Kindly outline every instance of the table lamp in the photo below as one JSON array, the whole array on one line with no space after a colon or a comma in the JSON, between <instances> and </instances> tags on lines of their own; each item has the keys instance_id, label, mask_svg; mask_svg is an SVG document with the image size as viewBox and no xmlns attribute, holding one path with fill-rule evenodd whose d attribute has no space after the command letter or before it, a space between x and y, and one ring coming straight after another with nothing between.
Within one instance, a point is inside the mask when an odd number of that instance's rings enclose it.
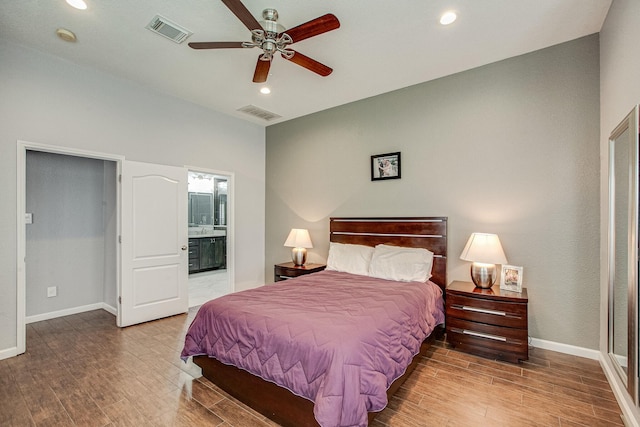
<instances>
[{"instance_id":1,"label":"table lamp","mask_svg":"<svg viewBox=\"0 0 640 427\"><path fill-rule=\"evenodd\" d=\"M478 287L485 289L491 288L497 279L497 273L496 264L506 264L507 260L497 235L484 233L472 233L463 250L460 259L473 262L471 266L471 277L474 284Z\"/></svg>"},{"instance_id":2,"label":"table lamp","mask_svg":"<svg viewBox=\"0 0 640 427\"><path fill-rule=\"evenodd\" d=\"M296 266L302 266L305 264L307 252L306 248L313 248L313 247L308 230L304 229L292 229L287 238L284 244L285 247L292 247L292 260Z\"/></svg>"}]
</instances>

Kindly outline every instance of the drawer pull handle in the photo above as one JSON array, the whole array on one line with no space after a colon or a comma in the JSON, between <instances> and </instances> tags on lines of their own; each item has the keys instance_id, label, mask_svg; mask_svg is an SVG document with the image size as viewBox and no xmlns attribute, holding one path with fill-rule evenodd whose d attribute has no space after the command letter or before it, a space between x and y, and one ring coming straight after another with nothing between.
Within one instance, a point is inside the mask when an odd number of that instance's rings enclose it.
<instances>
[{"instance_id":1,"label":"drawer pull handle","mask_svg":"<svg viewBox=\"0 0 640 427\"><path fill-rule=\"evenodd\" d=\"M461 309L465 311L469 311L486 314L497 315L502 316L506 316L506 312L502 311L492 310L488 309L484 309L468 306L462 306Z\"/></svg>"},{"instance_id":2,"label":"drawer pull handle","mask_svg":"<svg viewBox=\"0 0 640 427\"><path fill-rule=\"evenodd\" d=\"M506 342L508 340L504 337L498 336L490 334L483 333L467 330L461 330L463 334L477 337L491 339L493 340Z\"/></svg>"}]
</instances>

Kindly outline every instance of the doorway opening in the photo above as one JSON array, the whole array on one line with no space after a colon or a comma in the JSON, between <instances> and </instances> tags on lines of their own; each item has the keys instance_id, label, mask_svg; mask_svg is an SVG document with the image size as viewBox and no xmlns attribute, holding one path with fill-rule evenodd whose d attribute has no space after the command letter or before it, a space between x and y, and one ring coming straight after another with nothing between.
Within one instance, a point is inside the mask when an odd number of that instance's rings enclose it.
<instances>
[{"instance_id":1,"label":"doorway opening","mask_svg":"<svg viewBox=\"0 0 640 427\"><path fill-rule=\"evenodd\" d=\"M26 157L26 321L30 323L96 309L104 309L117 316L117 260L116 256L117 220L117 178L115 162L105 160L28 150Z\"/></svg>"},{"instance_id":2,"label":"doorway opening","mask_svg":"<svg viewBox=\"0 0 640 427\"><path fill-rule=\"evenodd\" d=\"M26 351L26 324L96 309L103 309L115 315L120 272L119 251L117 237L120 226L119 202L120 194L117 178L121 171L123 158L119 156L19 141L17 155L18 230L17 241L17 306L16 355Z\"/></svg>"},{"instance_id":3,"label":"doorway opening","mask_svg":"<svg viewBox=\"0 0 640 427\"><path fill-rule=\"evenodd\" d=\"M189 247L189 308L201 305L207 301L227 294L232 291L230 273L231 269L229 263L232 257L228 257L230 237L232 226L229 219L234 217L230 214L231 206L231 196L233 185L233 176L219 172L199 170L188 170L188 225Z\"/></svg>"}]
</instances>

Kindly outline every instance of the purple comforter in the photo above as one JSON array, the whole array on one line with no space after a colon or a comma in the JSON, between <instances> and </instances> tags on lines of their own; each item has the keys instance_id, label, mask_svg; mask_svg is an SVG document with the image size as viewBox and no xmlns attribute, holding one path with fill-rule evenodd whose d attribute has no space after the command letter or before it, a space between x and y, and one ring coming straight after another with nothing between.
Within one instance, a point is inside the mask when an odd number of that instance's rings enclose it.
<instances>
[{"instance_id":1,"label":"purple comforter","mask_svg":"<svg viewBox=\"0 0 640 427\"><path fill-rule=\"evenodd\" d=\"M387 404L386 391L393 381L404 373L413 356L418 353L421 343L437 325L444 322L442 292L434 283L396 282L332 271L323 271L272 285L228 295L208 302L201 307L187 333L182 358L197 355L209 355L226 364L231 364L284 387L296 394L314 402L314 416L321 426L367 426L367 412L381 411Z\"/></svg>"}]
</instances>

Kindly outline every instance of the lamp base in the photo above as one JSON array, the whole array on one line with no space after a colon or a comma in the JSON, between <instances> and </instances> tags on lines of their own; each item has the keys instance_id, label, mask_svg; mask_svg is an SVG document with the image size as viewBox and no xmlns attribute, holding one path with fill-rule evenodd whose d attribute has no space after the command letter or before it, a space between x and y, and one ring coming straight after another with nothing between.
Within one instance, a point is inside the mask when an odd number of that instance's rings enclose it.
<instances>
[{"instance_id":1,"label":"lamp base","mask_svg":"<svg viewBox=\"0 0 640 427\"><path fill-rule=\"evenodd\" d=\"M292 259L295 265L298 266L302 266L304 265L306 261L307 251L305 248L293 248L292 251Z\"/></svg>"},{"instance_id":2,"label":"lamp base","mask_svg":"<svg viewBox=\"0 0 640 427\"><path fill-rule=\"evenodd\" d=\"M496 281L497 277L497 270L495 264L491 264L477 263L473 262L471 266L471 277L473 282L476 286L480 288L487 289L491 288Z\"/></svg>"}]
</instances>

